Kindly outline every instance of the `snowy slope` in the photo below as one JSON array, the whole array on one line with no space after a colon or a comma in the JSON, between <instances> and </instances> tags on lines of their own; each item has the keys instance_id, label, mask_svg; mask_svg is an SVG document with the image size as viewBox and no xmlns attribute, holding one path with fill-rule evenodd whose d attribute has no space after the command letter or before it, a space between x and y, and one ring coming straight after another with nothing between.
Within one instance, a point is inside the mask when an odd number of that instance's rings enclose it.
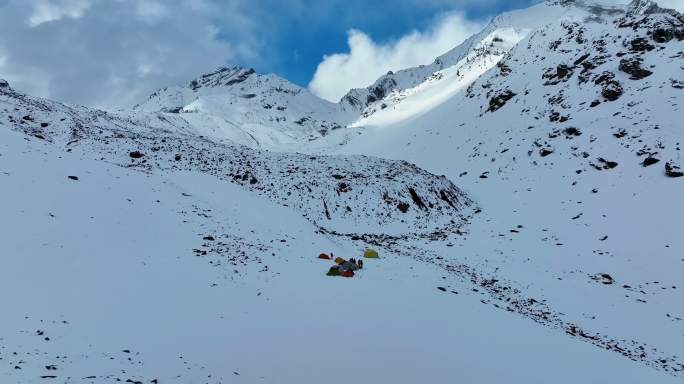
<instances>
[{"instance_id":1,"label":"snowy slope","mask_svg":"<svg viewBox=\"0 0 684 384\"><path fill-rule=\"evenodd\" d=\"M340 129L355 117L352 113L345 112L337 105L316 97L307 90L274 75L260 75L252 69L235 68L222 68L194 79L185 87L171 87L158 90L145 101L134 108L133 117L147 124L166 126L170 122L180 131L196 133L217 139L228 139L234 142L256 148L272 148L289 143L316 139L334 130Z\"/></svg>"},{"instance_id":2,"label":"snowy slope","mask_svg":"<svg viewBox=\"0 0 684 384\"><path fill-rule=\"evenodd\" d=\"M556 0L496 17L486 29L429 65L386 75L366 90L354 90L337 105L323 101L282 79L238 68L224 69L199 77L186 87L160 89L131 113L115 114L29 97L0 82L0 199L3 266L0 288L14 294L3 306L12 316L0 318L0 376L12 382L107 382L348 382L351 376L363 382L626 382L680 382L684 371L683 240L680 235L682 176L680 108L684 83L684 16L640 0L628 6L600 5L597 1ZM329 263L314 258L322 251L357 257L367 245L378 248L383 256L351 280L325 277Z\"/></svg>"},{"instance_id":3,"label":"snowy slope","mask_svg":"<svg viewBox=\"0 0 684 384\"><path fill-rule=\"evenodd\" d=\"M681 226L684 209L679 201L683 192L681 143L684 138L680 122L684 74L684 16L673 11L664 10L644 0L622 7L567 1L552 6L565 9L560 18L528 33L498 64L441 104L431 105L411 119L367 119L368 125L354 133L325 138L313 152L336 150L341 153L371 153L383 157L406 160L456 181L483 209L468 228L468 236L452 239L448 245L435 243L412 250L410 256L439 265L448 272L481 285L485 302L526 316L598 346L678 375L683 371L684 335L681 289L684 285ZM517 288L546 308L533 311L506 293ZM668 359L648 357L651 347L667 355ZM633 343L646 343L644 350Z\"/></svg>"},{"instance_id":4,"label":"snowy slope","mask_svg":"<svg viewBox=\"0 0 684 384\"><path fill-rule=\"evenodd\" d=\"M618 356L577 341L513 315L482 305L469 284L452 283L458 295L435 289L445 284L441 270L383 251L383 259L371 263L351 281L325 277L329 264L314 258L322 250L345 256L359 255L363 244L324 236L297 212L264 199L235 184L195 172L150 172L81 157L43 140L6 129L0 127L0 168L1 196L0 289L5 292L0 327L0 383L205 383L262 382L347 383L351 377L362 382L414 383L423 380L449 382L456 378L469 382L515 382L546 383L551 376L559 383L593 382L668 383L677 381L654 370L644 369ZM354 367L351 373L340 372L340 366Z\"/></svg>"}]
</instances>

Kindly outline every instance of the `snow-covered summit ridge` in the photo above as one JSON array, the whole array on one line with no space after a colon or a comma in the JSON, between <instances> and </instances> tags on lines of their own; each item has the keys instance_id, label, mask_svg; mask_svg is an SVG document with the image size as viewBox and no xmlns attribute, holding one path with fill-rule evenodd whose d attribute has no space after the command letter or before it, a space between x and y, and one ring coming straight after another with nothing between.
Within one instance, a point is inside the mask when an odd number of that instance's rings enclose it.
<instances>
[{"instance_id":1,"label":"snow-covered summit ridge","mask_svg":"<svg viewBox=\"0 0 684 384\"><path fill-rule=\"evenodd\" d=\"M429 111L464 89L471 83L501 62L510 51L529 36L551 30L548 26L566 23L600 23L615 19L621 20L619 24L651 23L657 40L681 39L684 33L678 25L683 19L682 15L673 10L661 8L655 2L648 0L635 0L626 5L609 4L600 0L550 0L529 8L507 12L495 17L484 30L473 36L460 45L436 59L432 64L388 73L368 88L351 90L340 102L344 108L358 111L361 117L351 126L382 125L411 118Z\"/></svg>"}]
</instances>

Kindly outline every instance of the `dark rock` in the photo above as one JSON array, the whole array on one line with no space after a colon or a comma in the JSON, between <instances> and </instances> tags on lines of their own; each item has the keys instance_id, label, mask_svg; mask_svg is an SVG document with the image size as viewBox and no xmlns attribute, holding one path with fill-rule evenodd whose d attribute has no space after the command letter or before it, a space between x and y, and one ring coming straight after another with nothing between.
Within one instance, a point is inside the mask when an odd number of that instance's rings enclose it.
<instances>
[{"instance_id":1,"label":"dark rock","mask_svg":"<svg viewBox=\"0 0 684 384\"><path fill-rule=\"evenodd\" d=\"M603 158L598 158L598 164L591 164L595 169L600 170L607 170L612 169L618 166L618 163L613 161L609 161Z\"/></svg>"},{"instance_id":2,"label":"dark rock","mask_svg":"<svg viewBox=\"0 0 684 384\"><path fill-rule=\"evenodd\" d=\"M614 283L614 279L608 274L604 273L600 273L592 276L590 276L592 280L596 281L605 285L610 285Z\"/></svg>"},{"instance_id":3,"label":"dark rock","mask_svg":"<svg viewBox=\"0 0 684 384\"><path fill-rule=\"evenodd\" d=\"M672 163L668 162L665 166L665 173L668 177L677 178L684 176L684 173L680 171L680 167Z\"/></svg>"},{"instance_id":4,"label":"dark rock","mask_svg":"<svg viewBox=\"0 0 684 384\"><path fill-rule=\"evenodd\" d=\"M541 157L545 157L553 153L554 152L553 149L549 148L544 148L540 149L540 153L539 151Z\"/></svg>"},{"instance_id":5,"label":"dark rock","mask_svg":"<svg viewBox=\"0 0 684 384\"><path fill-rule=\"evenodd\" d=\"M615 101L619 99L622 95L624 91L621 85L618 81L612 80L604 84L601 95L607 100L611 101Z\"/></svg>"},{"instance_id":6,"label":"dark rock","mask_svg":"<svg viewBox=\"0 0 684 384\"><path fill-rule=\"evenodd\" d=\"M644 160L641 164L645 167L658 163L660 160L651 156L650 156L645 159Z\"/></svg>"},{"instance_id":7,"label":"dark rock","mask_svg":"<svg viewBox=\"0 0 684 384\"><path fill-rule=\"evenodd\" d=\"M68 179L76 181L77 181L80 179L76 176L68 176Z\"/></svg>"},{"instance_id":8,"label":"dark rock","mask_svg":"<svg viewBox=\"0 0 684 384\"><path fill-rule=\"evenodd\" d=\"M179 161L181 160L181 156L180 154L176 154L174 159L176 160L174 161Z\"/></svg>"},{"instance_id":9,"label":"dark rock","mask_svg":"<svg viewBox=\"0 0 684 384\"><path fill-rule=\"evenodd\" d=\"M631 50L637 52L644 52L654 50L655 46L651 44L647 38L640 37L635 39L631 41Z\"/></svg>"},{"instance_id":10,"label":"dark rock","mask_svg":"<svg viewBox=\"0 0 684 384\"><path fill-rule=\"evenodd\" d=\"M509 90L507 90L490 99L489 103L489 107L487 112L494 112L498 110L503 107L506 103L517 94Z\"/></svg>"},{"instance_id":11,"label":"dark rock","mask_svg":"<svg viewBox=\"0 0 684 384\"><path fill-rule=\"evenodd\" d=\"M565 129L564 128L563 132L568 138L580 136L583 134L581 132L578 128L574 127L569 127Z\"/></svg>"},{"instance_id":12,"label":"dark rock","mask_svg":"<svg viewBox=\"0 0 684 384\"><path fill-rule=\"evenodd\" d=\"M397 207L402 213L406 213L408 210L410 206L406 203L402 202L398 204Z\"/></svg>"},{"instance_id":13,"label":"dark rock","mask_svg":"<svg viewBox=\"0 0 684 384\"><path fill-rule=\"evenodd\" d=\"M625 138L623 137L627 136L627 131L624 129L620 129L618 132L613 134L613 136L620 139L621 138Z\"/></svg>"},{"instance_id":14,"label":"dark rock","mask_svg":"<svg viewBox=\"0 0 684 384\"><path fill-rule=\"evenodd\" d=\"M644 59L638 58L627 58L620 61L619 69L624 72L630 75L630 79L635 80L639 80L649 76L653 74L653 72L649 70L644 69L640 66Z\"/></svg>"},{"instance_id":15,"label":"dark rock","mask_svg":"<svg viewBox=\"0 0 684 384\"><path fill-rule=\"evenodd\" d=\"M426 206L414 188L409 187L408 189L410 194L413 201L419 208L427 210L426 209L428 208Z\"/></svg>"},{"instance_id":16,"label":"dark rock","mask_svg":"<svg viewBox=\"0 0 684 384\"><path fill-rule=\"evenodd\" d=\"M580 64L585 61L589 56L590 58L590 53L587 53L583 55L576 60L574 61L574 65L576 66Z\"/></svg>"},{"instance_id":17,"label":"dark rock","mask_svg":"<svg viewBox=\"0 0 684 384\"><path fill-rule=\"evenodd\" d=\"M136 159L142 158L144 156L141 152L137 151L132 151L134 152L130 152L129 155L131 158Z\"/></svg>"},{"instance_id":18,"label":"dark rock","mask_svg":"<svg viewBox=\"0 0 684 384\"><path fill-rule=\"evenodd\" d=\"M446 292L447 290L446 288L442 287L437 287L437 289L443 292Z\"/></svg>"},{"instance_id":19,"label":"dark rock","mask_svg":"<svg viewBox=\"0 0 684 384\"><path fill-rule=\"evenodd\" d=\"M42 128L45 128L49 126L49 123L44 122L40 124Z\"/></svg>"}]
</instances>

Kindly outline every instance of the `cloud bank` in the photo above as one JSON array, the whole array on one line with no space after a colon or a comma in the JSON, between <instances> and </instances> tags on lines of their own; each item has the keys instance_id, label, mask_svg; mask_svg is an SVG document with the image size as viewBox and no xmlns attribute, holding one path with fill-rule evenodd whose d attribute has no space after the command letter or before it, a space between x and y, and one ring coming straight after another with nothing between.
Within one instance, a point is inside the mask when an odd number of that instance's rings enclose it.
<instances>
[{"instance_id":1,"label":"cloud bank","mask_svg":"<svg viewBox=\"0 0 684 384\"><path fill-rule=\"evenodd\" d=\"M467 20L461 13L453 13L442 16L431 28L424 32L413 31L397 40L382 44L376 42L369 36L362 31L354 30L349 31L348 38L349 52L325 56L323 60L319 65L309 86L313 93L323 98L336 102L351 89L368 86L388 71L394 71L423 64L429 64L435 58L453 48L470 36L482 29L483 26L479 23Z\"/></svg>"},{"instance_id":2,"label":"cloud bank","mask_svg":"<svg viewBox=\"0 0 684 384\"><path fill-rule=\"evenodd\" d=\"M259 42L255 38L255 24L243 14L240 3L235 1L213 2L198 0L10 0L0 3L0 77L7 79L13 88L35 95L76 104L108 108L127 107L143 100L155 89L168 85L185 84L193 78L217 66L232 62L254 59ZM224 15L225 19L217 20L217 15Z\"/></svg>"}]
</instances>

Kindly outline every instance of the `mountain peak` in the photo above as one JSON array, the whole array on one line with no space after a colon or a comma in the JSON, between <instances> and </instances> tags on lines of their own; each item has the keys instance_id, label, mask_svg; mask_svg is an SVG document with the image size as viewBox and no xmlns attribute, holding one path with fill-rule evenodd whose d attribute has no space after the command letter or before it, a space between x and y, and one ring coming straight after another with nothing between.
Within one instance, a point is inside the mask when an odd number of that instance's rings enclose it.
<instances>
[{"instance_id":1,"label":"mountain peak","mask_svg":"<svg viewBox=\"0 0 684 384\"><path fill-rule=\"evenodd\" d=\"M0 78L0 89L11 89L8 82L4 79Z\"/></svg>"},{"instance_id":2,"label":"mountain peak","mask_svg":"<svg viewBox=\"0 0 684 384\"><path fill-rule=\"evenodd\" d=\"M252 75L257 72L252 68L247 69L239 66L235 66L233 67L219 67L214 71L200 76L189 83L188 87L194 91L200 88L207 87L212 88L222 86L229 86L243 82Z\"/></svg>"}]
</instances>

